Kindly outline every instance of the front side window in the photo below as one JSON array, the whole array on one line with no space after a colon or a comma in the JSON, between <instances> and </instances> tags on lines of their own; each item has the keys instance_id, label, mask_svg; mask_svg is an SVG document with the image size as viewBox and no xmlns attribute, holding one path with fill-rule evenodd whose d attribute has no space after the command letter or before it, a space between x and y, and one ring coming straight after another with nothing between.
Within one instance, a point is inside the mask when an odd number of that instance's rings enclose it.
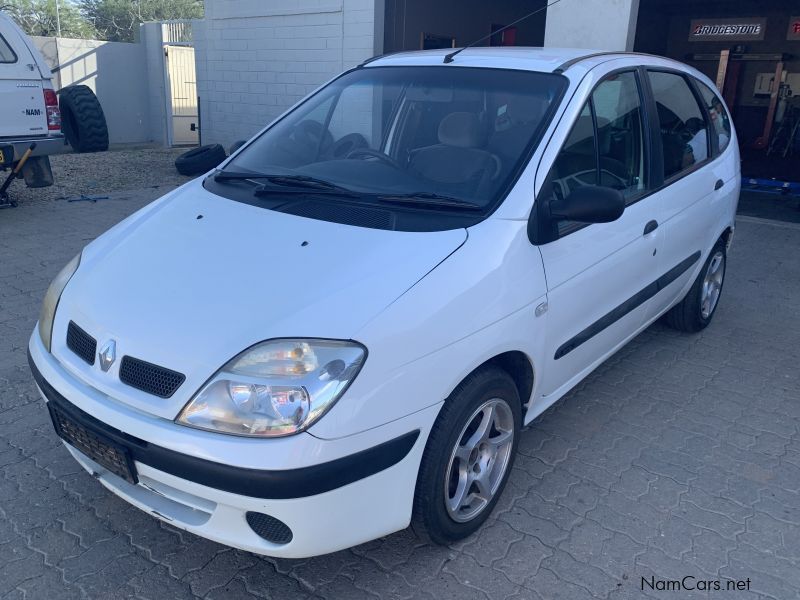
<instances>
[{"instance_id":1,"label":"front side window","mask_svg":"<svg viewBox=\"0 0 800 600\"><path fill-rule=\"evenodd\" d=\"M719 96L701 81L695 80L696 83L704 102L711 121L712 129L712 144L713 142L713 134L716 134L716 142L718 152L722 152L727 146L731 137L731 124L726 110Z\"/></svg>"},{"instance_id":2,"label":"front side window","mask_svg":"<svg viewBox=\"0 0 800 600\"><path fill-rule=\"evenodd\" d=\"M0 34L0 63L13 63L17 61L17 57L6 40Z\"/></svg>"},{"instance_id":3,"label":"front side window","mask_svg":"<svg viewBox=\"0 0 800 600\"><path fill-rule=\"evenodd\" d=\"M565 143L553 164L544 188L551 201L560 201L577 187L588 185L600 185L620 190L628 202L635 201L646 189L643 123L640 94L636 74L632 72L623 72L608 77L597 86L575 122ZM558 235L562 236L581 227L578 223L562 221L558 225Z\"/></svg>"},{"instance_id":4,"label":"front side window","mask_svg":"<svg viewBox=\"0 0 800 600\"><path fill-rule=\"evenodd\" d=\"M424 66L420 67L369 67L357 69L333 81L257 138L228 165L225 170L324 180L358 195L360 201L371 202L400 195L435 196L467 202L484 211L494 206L529 155L529 150L541 134L567 83L563 76L547 73L481 68ZM415 208L410 201L405 208Z\"/></svg>"},{"instance_id":5,"label":"front side window","mask_svg":"<svg viewBox=\"0 0 800 600\"><path fill-rule=\"evenodd\" d=\"M659 121L663 155L664 178L668 179L685 171L694 165L702 162L709 157L709 137L706 122L700 107L687 81L682 75L667 72L647 71L654 98Z\"/></svg>"}]
</instances>

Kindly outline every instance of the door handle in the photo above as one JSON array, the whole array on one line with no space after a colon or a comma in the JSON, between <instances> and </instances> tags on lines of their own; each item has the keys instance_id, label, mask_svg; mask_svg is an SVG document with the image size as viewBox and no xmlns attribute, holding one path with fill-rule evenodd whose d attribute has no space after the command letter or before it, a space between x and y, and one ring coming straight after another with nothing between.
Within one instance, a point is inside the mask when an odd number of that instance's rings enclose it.
<instances>
[{"instance_id":1,"label":"door handle","mask_svg":"<svg viewBox=\"0 0 800 600\"><path fill-rule=\"evenodd\" d=\"M658 228L658 222L655 220L651 220L646 224L644 228L643 235L646 235L654 231Z\"/></svg>"},{"instance_id":2,"label":"door handle","mask_svg":"<svg viewBox=\"0 0 800 600\"><path fill-rule=\"evenodd\" d=\"M715 191L719 190L720 189L724 186L724 184L723 180L719 179L718 179L715 184Z\"/></svg>"}]
</instances>

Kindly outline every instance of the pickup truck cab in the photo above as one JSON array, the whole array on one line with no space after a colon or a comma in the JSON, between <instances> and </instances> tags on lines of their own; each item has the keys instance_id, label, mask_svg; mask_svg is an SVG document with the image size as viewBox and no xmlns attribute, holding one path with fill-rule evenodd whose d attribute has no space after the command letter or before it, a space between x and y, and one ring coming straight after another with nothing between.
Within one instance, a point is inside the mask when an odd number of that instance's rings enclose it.
<instances>
[{"instance_id":1,"label":"pickup truck cab","mask_svg":"<svg viewBox=\"0 0 800 600\"><path fill-rule=\"evenodd\" d=\"M38 50L11 18L0 11L0 108L0 169L12 168L34 141L36 146L21 172L29 187L40 187L53 184L48 155L71 151L61 130L61 116L57 96L51 81L52 73Z\"/></svg>"}]
</instances>

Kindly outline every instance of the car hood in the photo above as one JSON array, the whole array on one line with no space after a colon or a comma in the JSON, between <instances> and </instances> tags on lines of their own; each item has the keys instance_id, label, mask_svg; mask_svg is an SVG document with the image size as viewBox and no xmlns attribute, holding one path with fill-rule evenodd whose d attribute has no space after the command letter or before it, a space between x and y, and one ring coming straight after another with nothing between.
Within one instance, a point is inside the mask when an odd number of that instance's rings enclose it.
<instances>
[{"instance_id":1,"label":"car hood","mask_svg":"<svg viewBox=\"0 0 800 600\"><path fill-rule=\"evenodd\" d=\"M418 233L387 231L338 224L280 213L212 195L195 180L136 213L85 248L79 268L65 290L58 307L53 337L53 352L98 389L150 413L172 419L188 398L222 365L249 346L266 339L280 337L311 337L348 339L463 244L467 236L466 229ZM127 355L183 373L187 379L173 398L166 401L121 385L115 374L119 362L104 374L97 363L90 368L65 347L66 328L70 319L96 339L100 350L107 340L115 339L118 358Z\"/></svg>"}]
</instances>

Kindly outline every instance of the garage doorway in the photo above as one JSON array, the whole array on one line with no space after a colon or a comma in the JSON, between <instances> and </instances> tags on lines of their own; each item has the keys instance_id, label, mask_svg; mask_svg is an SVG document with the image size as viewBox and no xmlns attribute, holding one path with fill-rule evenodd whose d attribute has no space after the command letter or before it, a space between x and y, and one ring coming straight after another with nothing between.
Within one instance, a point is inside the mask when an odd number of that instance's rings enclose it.
<instances>
[{"instance_id":1,"label":"garage doorway","mask_svg":"<svg viewBox=\"0 0 800 600\"><path fill-rule=\"evenodd\" d=\"M715 81L730 109L737 132L742 160L743 190L740 203L740 214L800 222L800 5L782 0L763 0L756 2L741 0L698 2L690 0L640 0L634 50L670 57L693 66Z\"/></svg>"},{"instance_id":2,"label":"garage doorway","mask_svg":"<svg viewBox=\"0 0 800 600\"><path fill-rule=\"evenodd\" d=\"M424 0L386 0L384 18L384 52L453 47L461 47L493 33L535 10L546 6L546 0L498 0L491 2L476 0L442 0L435 2ZM546 11L542 10L504 33L495 35L480 45L533 46L543 46L544 39Z\"/></svg>"}]
</instances>

